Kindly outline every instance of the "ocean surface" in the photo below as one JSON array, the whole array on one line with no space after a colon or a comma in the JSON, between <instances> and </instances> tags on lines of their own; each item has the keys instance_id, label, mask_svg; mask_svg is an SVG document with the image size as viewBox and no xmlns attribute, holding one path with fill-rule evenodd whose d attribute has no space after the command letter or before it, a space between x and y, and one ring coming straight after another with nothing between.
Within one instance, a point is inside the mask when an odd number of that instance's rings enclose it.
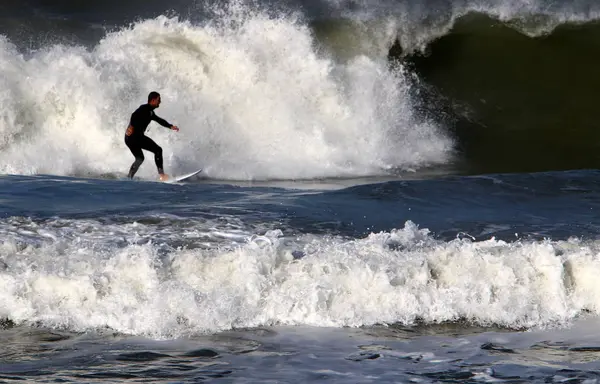
<instances>
[{"instance_id":1,"label":"ocean surface","mask_svg":"<svg viewBox=\"0 0 600 384\"><path fill-rule=\"evenodd\" d=\"M405 383L598 383L600 379L600 139L597 102L600 47L600 4L594 1L378 0L193 1L183 0L78 1L7 0L0 2L0 383L41 382ZM177 176L203 167L202 173L181 183L159 183L150 152L133 181L125 178L133 159L122 138L130 116L152 90L163 95L157 114L180 127L177 133L152 123L146 133L163 147L166 173Z\"/></svg>"}]
</instances>

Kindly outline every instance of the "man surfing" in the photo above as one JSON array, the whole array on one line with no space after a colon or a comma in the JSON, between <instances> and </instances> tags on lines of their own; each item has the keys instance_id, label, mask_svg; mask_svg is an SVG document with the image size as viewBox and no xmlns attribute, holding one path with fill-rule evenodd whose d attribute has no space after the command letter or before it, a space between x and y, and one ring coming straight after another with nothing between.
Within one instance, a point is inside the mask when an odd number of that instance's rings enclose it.
<instances>
[{"instance_id":1,"label":"man surfing","mask_svg":"<svg viewBox=\"0 0 600 384\"><path fill-rule=\"evenodd\" d=\"M164 172L163 167L162 148L156 144L153 140L144 134L149 124L152 120L163 126L175 131L179 131L178 127L169 123L155 114L154 109L158 108L161 102L160 93L152 91L148 96L148 103L140 106L137 110L132 113L129 125L125 133L125 143L135 157L135 161L131 166L128 177L132 179L145 159L142 150L146 150L154 153L155 162L159 175L161 181L165 181L169 178Z\"/></svg>"}]
</instances>

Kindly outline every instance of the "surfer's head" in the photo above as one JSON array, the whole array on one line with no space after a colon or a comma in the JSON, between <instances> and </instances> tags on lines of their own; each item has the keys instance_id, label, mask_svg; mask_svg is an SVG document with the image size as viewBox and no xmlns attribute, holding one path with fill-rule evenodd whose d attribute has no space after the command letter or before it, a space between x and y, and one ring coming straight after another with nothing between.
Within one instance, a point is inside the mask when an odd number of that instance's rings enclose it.
<instances>
[{"instance_id":1,"label":"surfer's head","mask_svg":"<svg viewBox=\"0 0 600 384\"><path fill-rule=\"evenodd\" d=\"M148 98L148 105L149 103L152 107L157 108L159 107L161 100L160 94L157 92L153 91L149 93Z\"/></svg>"}]
</instances>

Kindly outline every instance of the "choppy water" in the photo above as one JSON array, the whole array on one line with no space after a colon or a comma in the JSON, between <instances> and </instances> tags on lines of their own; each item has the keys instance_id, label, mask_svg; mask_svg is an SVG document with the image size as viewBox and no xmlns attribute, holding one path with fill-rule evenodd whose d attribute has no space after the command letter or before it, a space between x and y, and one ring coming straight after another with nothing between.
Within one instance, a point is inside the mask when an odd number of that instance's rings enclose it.
<instances>
[{"instance_id":1,"label":"choppy water","mask_svg":"<svg viewBox=\"0 0 600 384\"><path fill-rule=\"evenodd\" d=\"M6 176L2 178L0 234L3 240L0 250L0 315L5 319L2 333L6 347L1 368L5 379L81 380L110 379L196 380L217 377L236 382L319 380L395 381L421 377L426 382L459 380L547 378L557 376L596 377L571 356L593 359L596 353L594 339L577 339L580 333L595 334L596 317L572 327L581 316L595 316L600 295L595 277L599 271L597 234L600 197L597 191L597 172L579 171L542 174L444 178L366 183L352 187L319 189L301 182L288 182L286 187L223 184L199 180L181 185L149 182L33 176Z\"/></svg>"}]
</instances>

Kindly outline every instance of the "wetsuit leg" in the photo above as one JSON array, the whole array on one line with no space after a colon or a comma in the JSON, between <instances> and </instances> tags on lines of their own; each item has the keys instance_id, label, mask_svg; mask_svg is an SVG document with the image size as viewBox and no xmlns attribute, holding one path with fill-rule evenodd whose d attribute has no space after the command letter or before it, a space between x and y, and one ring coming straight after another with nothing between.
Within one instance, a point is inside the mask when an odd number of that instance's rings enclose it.
<instances>
[{"instance_id":1,"label":"wetsuit leg","mask_svg":"<svg viewBox=\"0 0 600 384\"><path fill-rule=\"evenodd\" d=\"M149 151L154 153L155 162L159 175L164 173L163 167L162 148L155 143L152 139L146 136L143 136L141 142L141 148Z\"/></svg>"},{"instance_id":2,"label":"wetsuit leg","mask_svg":"<svg viewBox=\"0 0 600 384\"><path fill-rule=\"evenodd\" d=\"M144 157L141 144L139 140L135 140L134 138L125 136L125 142L128 147L135 158L134 162L131 166L128 174L128 178L132 178L138 170L140 166L144 161Z\"/></svg>"}]
</instances>

